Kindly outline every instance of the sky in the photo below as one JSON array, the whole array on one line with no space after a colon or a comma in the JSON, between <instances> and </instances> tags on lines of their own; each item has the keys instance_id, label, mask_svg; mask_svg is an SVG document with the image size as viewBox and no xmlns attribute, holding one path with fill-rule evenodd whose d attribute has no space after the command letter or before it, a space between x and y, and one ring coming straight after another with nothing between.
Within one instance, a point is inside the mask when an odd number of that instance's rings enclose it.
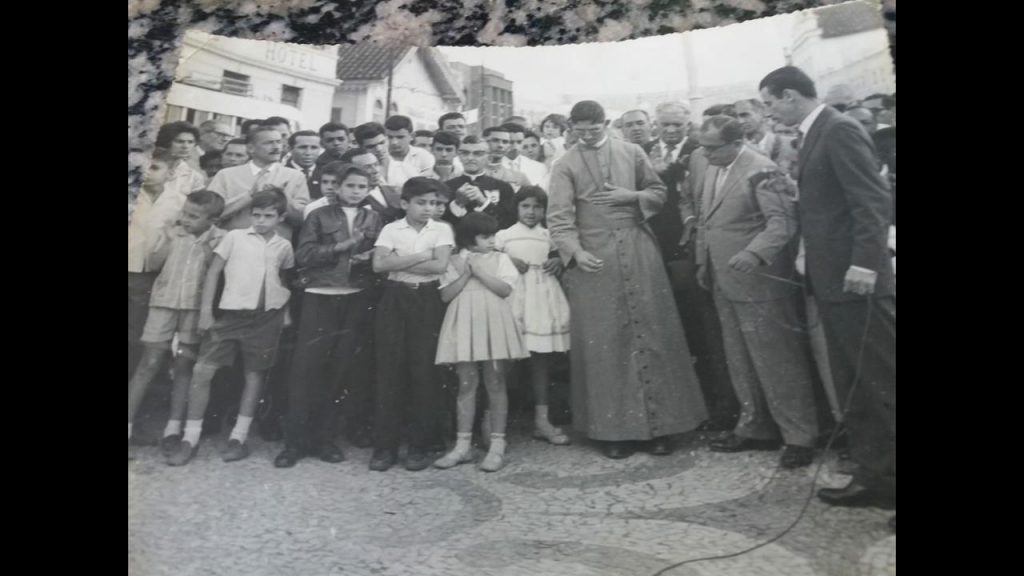
<instances>
[{"instance_id":1,"label":"sky","mask_svg":"<svg viewBox=\"0 0 1024 576\"><path fill-rule=\"evenodd\" d=\"M691 80L703 86L749 81L755 85L763 75L785 63L785 51L792 35L793 15L784 15L710 30L659 36L629 41L559 46L527 47L440 47L441 51L452 61L475 65L481 64L498 71L514 82L517 100L558 102L560 94L587 95L597 98L603 95L674 92L689 93ZM687 46L695 66L687 66Z\"/></svg>"}]
</instances>

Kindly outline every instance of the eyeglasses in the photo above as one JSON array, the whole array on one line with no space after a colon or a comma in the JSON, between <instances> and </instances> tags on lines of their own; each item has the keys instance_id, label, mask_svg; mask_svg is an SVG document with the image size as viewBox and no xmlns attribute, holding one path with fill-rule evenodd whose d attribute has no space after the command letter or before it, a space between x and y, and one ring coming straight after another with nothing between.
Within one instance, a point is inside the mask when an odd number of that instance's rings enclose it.
<instances>
[{"instance_id":1,"label":"eyeglasses","mask_svg":"<svg viewBox=\"0 0 1024 576\"><path fill-rule=\"evenodd\" d=\"M481 157L487 156L489 153L488 151L480 150L475 151L463 150L459 150L459 154L464 156Z\"/></svg>"}]
</instances>

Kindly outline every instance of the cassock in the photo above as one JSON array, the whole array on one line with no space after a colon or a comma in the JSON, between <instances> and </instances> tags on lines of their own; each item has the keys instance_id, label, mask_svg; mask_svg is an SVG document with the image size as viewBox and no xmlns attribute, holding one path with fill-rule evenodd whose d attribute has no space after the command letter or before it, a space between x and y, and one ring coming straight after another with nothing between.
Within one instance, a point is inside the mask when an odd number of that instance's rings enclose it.
<instances>
[{"instance_id":1,"label":"cassock","mask_svg":"<svg viewBox=\"0 0 1024 576\"><path fill-rule=\"evenodd\" d=\"M574 427L592 439L604 441L645 440L695 429L706 418L707 412L658 246L647 220L663 208L667 192L643 150L634 144L607 138L595 148L578 143L553 166L547 223L553 240L566 263L581 249L604 261L601 271L589 273L572 264L566 272L566 287L571 309L572 371L571 396ZM630 205L600 206L588 201L606 182L640 192L638 201Z\"/></svg>"}]
</instances>

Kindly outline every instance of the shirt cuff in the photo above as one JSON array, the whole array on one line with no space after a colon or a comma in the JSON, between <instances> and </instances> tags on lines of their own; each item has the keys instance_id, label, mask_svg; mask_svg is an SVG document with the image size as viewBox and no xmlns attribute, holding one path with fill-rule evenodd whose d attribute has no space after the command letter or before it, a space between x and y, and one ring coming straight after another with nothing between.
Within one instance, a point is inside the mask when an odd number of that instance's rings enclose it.
<instances>
[{"instance_id":1,"label":"shirt cuff","mask_svg":"<svg viewBox=\"0 0 1024 576\"><path fill-rule=\"evenodd\" d=\"M857 271L871 275L872 278L877 278L877 273L876 271L857 266L850 265L849 270Z\"/></svg>"}]
</instances>

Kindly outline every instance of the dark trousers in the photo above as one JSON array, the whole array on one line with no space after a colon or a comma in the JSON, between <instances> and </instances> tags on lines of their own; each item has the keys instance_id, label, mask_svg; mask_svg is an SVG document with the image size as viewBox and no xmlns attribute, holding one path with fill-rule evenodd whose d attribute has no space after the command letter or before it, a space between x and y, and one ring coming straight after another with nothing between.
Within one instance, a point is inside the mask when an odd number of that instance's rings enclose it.
<instances>
[{"instance_id":1,"label":"dark trousers","mask_svg":"<svg viewBox=\"0 0 1024 576\"><path fill-rule=\"evenodd\" d=\"M435 362L441 317L441 302L437 288L422 288L386 287L378 308L375 320L375 344L377 377L374 443L377 450L397 450L400 442L403 415L408 413L410 420L408 430L410 450L425 451L435 434L440 393Z\"/></svg>"},{"instance_id":2,"label":"dark trousers","mask_svg":"<svg viewBox=\"0 0 1024 576\"><path fill-rule=\"evenodd\" d=\"M739 404L730 379L723 342L721 325L711 292L701 288L697 282L693 255L688 252L680 259L666 264L674 296L691 354L695 357L695 369L711 419L732 425L737 421L739 414Z\"/></svg>"},{"instance_id":3,"label":"dark trousers","mask_svg":"<svg viewBox=\"0 0 1024 576\"><path fill-rule=\"evenodd\" d=\"M305 293L304 297L289 381L288 409L286 424L286 441L288 446L305 451L315 450L333 441L337 433L338 408L348 395L368 397L370 382L368 334L373 328L373 302L365 292L336 296Z\"/></svg>"},{"instance_id":4,"label":"dark trousers","mask_svg":"<svg viewBox=\"0 0 1024 576\"><path fill-rule=\"evenodd\" d=\"M140 340L147 319L152 288L156 277L156 273L138 273L128 272L128 379L130 380L141 357L142 346Z\"/></svg>"},{"instance_id":5,"label":"dark trousers","mask_svg":"<svg viewBox=\"0 0 1024 576\"><path fill-rule=\"evenodd\" d=\"M854 478L862 484L884 490L895 491L896 459L896 346L895 297L883 297L878 299L847 302L818 302L826 335L832 372L841 410L845 411L845 424L848 431L851 457L859 466ZM860 379L856 381L858 361L860 365Z\"/></svg>"}]
</instances>

